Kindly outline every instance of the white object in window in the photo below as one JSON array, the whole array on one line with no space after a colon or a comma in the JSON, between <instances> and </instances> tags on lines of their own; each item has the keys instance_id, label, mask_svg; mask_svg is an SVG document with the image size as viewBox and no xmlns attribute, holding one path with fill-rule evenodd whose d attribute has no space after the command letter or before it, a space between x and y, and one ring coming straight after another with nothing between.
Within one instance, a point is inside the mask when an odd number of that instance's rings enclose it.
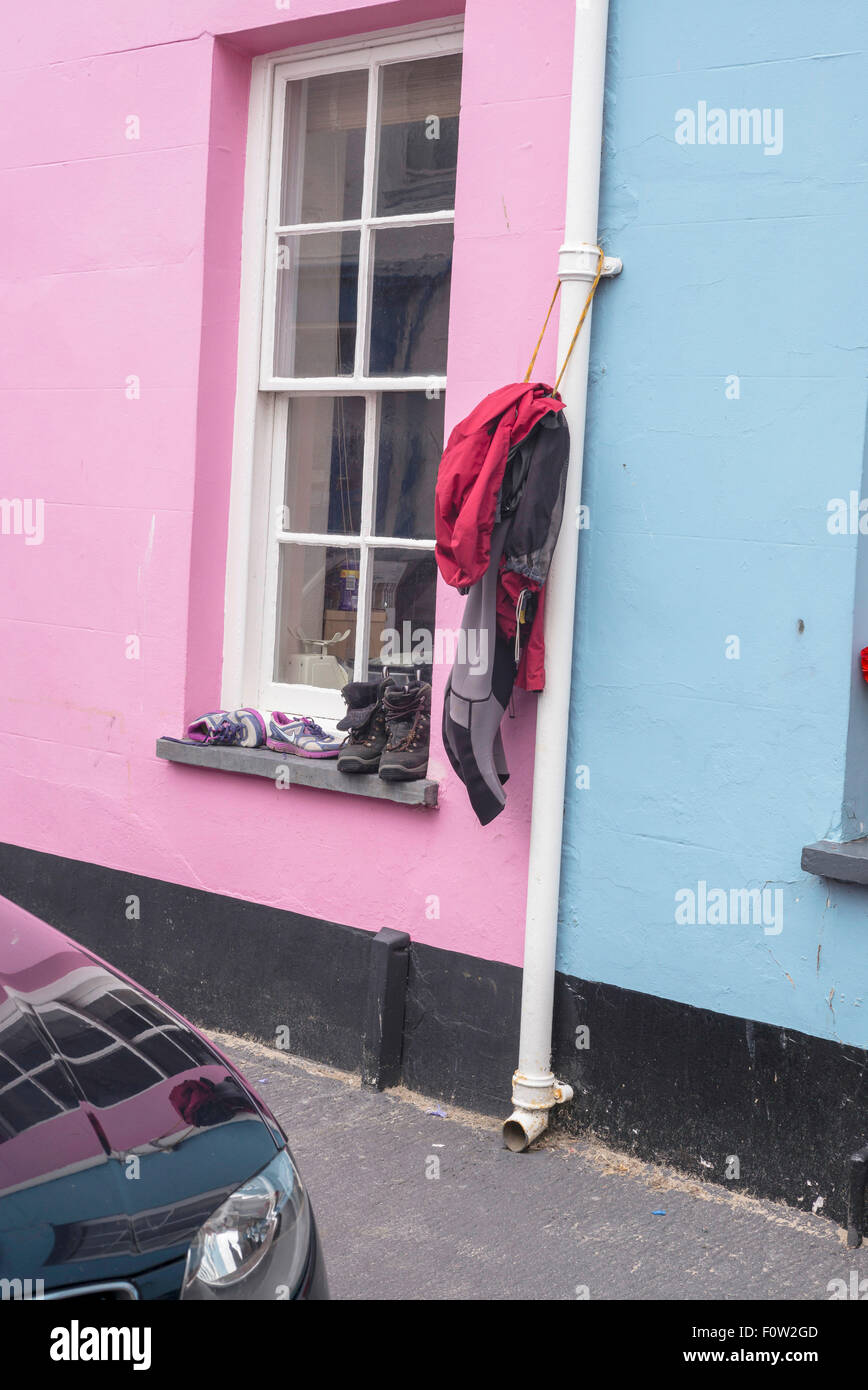
<instances>
[{"instance_id":1,"label":"white object in window","mask_svg":"<svg viewBox=\"0 0 868 1390\"><path fill-rule=\"evenodd\" d=\"M372 679L384 667L420 668L430 678L436 581L433 522L434 485L443 443L444 400L461 70L460 27L450 22L371 40L260 60L254 66L245 203L242 315L227 583L223 702L336 719L345 711L339 692L346 681Z\"/></svg>"}]
</instances>

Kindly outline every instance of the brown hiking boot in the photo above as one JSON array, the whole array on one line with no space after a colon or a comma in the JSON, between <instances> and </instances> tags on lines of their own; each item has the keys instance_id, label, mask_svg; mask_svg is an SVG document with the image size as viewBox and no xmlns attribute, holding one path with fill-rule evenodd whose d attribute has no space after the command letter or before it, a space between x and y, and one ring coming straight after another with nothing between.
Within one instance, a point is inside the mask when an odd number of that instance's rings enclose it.
<instances>
[{"instance_id":1,"label":"brown hiking boot","mask_svg":"<svg viewBox=\"0 0 868 1390\"><path fill-rule=\"evenodd\" d=\"M388 732L388 741L380 759L379 770L381 778L390 781L416 780L426 777L429 751L431 704L431 686L427 683L415 681L404 687L393 685L385 693L383 701Z\"/></svg>"},{"instance_id":2,"label":"brown hiking boot","mask_svg":"<svg viewBox=\"0 0 868 1390\"><path fill-rule=\"evenodd\" d=\"M339 773L376 773L380 765L381 755L386 746L388 737L383 700L384 695L393 685L392 679L388 677L380 681L349 683L340 691L347 705L347 712L337 725L337 729L350 730L338 755L337 766Z\"/></svg>"}]
</instances>

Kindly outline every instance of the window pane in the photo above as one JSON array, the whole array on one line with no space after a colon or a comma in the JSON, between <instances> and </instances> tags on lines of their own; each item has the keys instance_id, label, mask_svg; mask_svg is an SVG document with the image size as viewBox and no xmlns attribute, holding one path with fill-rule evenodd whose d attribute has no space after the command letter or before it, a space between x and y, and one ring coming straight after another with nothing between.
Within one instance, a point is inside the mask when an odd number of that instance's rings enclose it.
<instances>
[{"instance_id":1,"label":"window pane","mask_svg":"<svg viewBox=\"0 0 868 1390\"><path fill-rule=\"evenodd\" d=\"M194 1063L204 1065L221 1065L220 1059L216 1055L208 1046L203 1039L193 1032L184 1034L180 1039L184 1049L191 1057Z\"/></svg>"},{"instance_id":2,"label":"window pane","mask_svg":"<svg viewBox=\"0 0 868 1390\"><path fill-rule=\"evenodd\" d=\"M41 1011L41 1019L59 1051L68 1058L81 1058L100 1051L111 1045L114 1040L110 1035L78 1015L61 1008L55 1007Z\"/></svg>"},{"instance_id":3,"label":"window pane","mask_svg":"<svg viewBox=\"0 0 868 1390\"><path fill-rule=\"evenodd\" d=\"M136 1043L137 1050L169 1076L191 1069L194 1064L192 1060L171 1037L163 1033L158 1033L141 1039Z\"/></svg>"},{"instance_id":4,"label":"window pane","mask_svg":"<svg viewBox=\"0 0 868 1390\"><path fill-rule=\"evenodd\" d=\"M433 551L390 549L378 549L373 556L372 619L372 649L374 633L378 633L376 657L370 662L372 678L385 665L390 669L422 667L422 679L431 680L437 569Z\"/></svg>"},{"instance_id":5,"label":"window pane","mask_svg":"<svg viewBox=\"0 0 868 1390\"><path fill-rule=\"evenodd\" d=\"M4 1057L0 1056L0 1088L1 1088L20 1075L19 1071Z\"/></svg>"},{"instance_id":6,"label":"window pane","mask_svg":"<svg viewBox=\"0 0 868 1390\"><path fill-rule=\"evenodd\" d=\"M58 1064L54 1063L34 1073L40 1087L49 1092L62 1108L69 1109L78 1108L78 1097L66 1072Z\"/></svg>"},{"instance_id":7,"label":"window pane","mask_svg":"<svg viewBox=\"0 0 868 1390\"><path fill-rule=\"evenodd\" d=\"M119 1045L116 1049L93 1061L87 1061L71 1064L78 1083L89 1102L98 1107L111 1106L149 1088L161 1080L160 1073L124 1045Z\"/></svg>"},{"instance_id":8,"label":"window pane","mask_svg":"<svg viewBox=\"0 0 868 1390\"><path fill-rule=\"evenodd\" d=\"M132 1038L148 1028L171 1022L170 1016L161 1011L143 996L122 987L94 998L83 1010L126 1038Z\"/></svg>"},{"instance_id":9,"label":"window pane","mask_svg":"<svg viewBox=\"0 0 868 1390\"><path fill-rule=\"evenodd\" d=\"M274 366L275 375L300 377L347 375L353 373L356 329L359 241L359 232L292 234L279 237Z\"/></svg>"},{"instance_id":10,"label":"window pane","mask_svg":"<svg viewBox=\"0 0 868 1390\"><path fill-rule=\"evenodd\" d=\"M0 1118L13 1133L18 1133L60 1112L60 1107L34 1084L29 1081L22 1081L18 1085L0 1093Z\"/></svg>"},{"instance_id":11,"label":"window pane","mask_svg":"<svg viewBox=\"0 0 868 1390\"><path fill-rule=\"evenodd\" d=\"M24 1018L18 1018L0 1031L0 1049L12 1063L25 1071L51 1060L51 1054L40 1033Z\"/></svg>"},{"instance_id":12,"label":"window pane","mask_svg":"<svg viewBox=\"0 0 868 1390\"><path fill-rule=\"evenodd\" d=\"M443 375L446 369L447 341L453 229L451 225L380 229L374 233L372 297L369 370L372 375Z\"/></svg>"},{"instance_id":13,"label":"window pane","mask_svg":"<svg viewBox=\"0 0 868 1390\"><path fill-rule=\"evenodd\" d=\"M359 218L361 210L368 79L367 70L327 75L290 83L286 87L285 134L281 197L281 221L283 225L298 223L337 221Z\"/></svg>"},{"instance_id":14,"label":"window pane","mask_svg":"<svg viewBox=\"0 0 868 1390\"><path fill-rule=\"evenodd\" d=\"M351 679L356 627L360 553L357 548L281 544L278 596L278 623L275 650L274 679L278 682L339 689ZM318 641L338 638L325 647L317 646Z\"/></svg>"},{"instance_id":15,"label":"window pane","mask_svg":"<svg viewBox=\"0 0 868 1390\"><path fill-rule=\"evenodd\" d=\"M429 399L424 392L388 392L381 397L374 534L380 536L434 539L434 491L439 463L443 450L444 414L444 397Z\"/></svg>"},{"instance_id":16,"label":"window pane","mask_svg":"<svg viewBox=\"0 0 868 1390\"><path fill-rule=\"evenodd\" d=\"M445 55L434 59L386 65L381 71L376 212L380 216L450 209L454 206L461 71L461 55Z\"/></svg>"},{"instance_id":17,"label":"window pane","mask_svg":"<svg viewBox=\"0 0 868 1390\"><path fill-rule=\"evenodd\" d=\"M361 522L362 463L364 442L365 401L358 397L309 396L292 399L289 403L287 434L284 531L349 534L359 532Z\"/></svg>"}]
</instances>

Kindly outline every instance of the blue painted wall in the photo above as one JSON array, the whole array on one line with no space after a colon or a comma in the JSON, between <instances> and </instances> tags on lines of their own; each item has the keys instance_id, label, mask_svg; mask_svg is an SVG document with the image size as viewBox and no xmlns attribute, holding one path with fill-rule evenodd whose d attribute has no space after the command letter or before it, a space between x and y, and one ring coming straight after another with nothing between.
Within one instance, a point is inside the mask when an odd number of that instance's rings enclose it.
<instances>
[{"instance_id":1,"label":"blue painted wall","mask_svg":"<svg viewBox=\"0 0 868 1390\"><path fill-rule=\"evenodd\" d=\"M600 230L607 250L625 260L620 280L602 285L596 302L583 498L591 521L581 538L569 768L588 767L586 789L568 780L558 965L564 972L868 1047L868 890L821 882L799 870L802 845L840 834L854 648L868 643L868 629L853 631L858 536L830 534L828 502L863 490L868 354L868 7L856 0L769 0L698 6L613 0ZM782 111L783 149L766 155L762 144L678 144L676 112L701 109L715 107ZM676 894L703 881L712 889L766 888L781 895L781 931L751 921L722 925L676 923ZM739 639L739 659L727 659L727 638Z\"/></svg>"}]
</instances>

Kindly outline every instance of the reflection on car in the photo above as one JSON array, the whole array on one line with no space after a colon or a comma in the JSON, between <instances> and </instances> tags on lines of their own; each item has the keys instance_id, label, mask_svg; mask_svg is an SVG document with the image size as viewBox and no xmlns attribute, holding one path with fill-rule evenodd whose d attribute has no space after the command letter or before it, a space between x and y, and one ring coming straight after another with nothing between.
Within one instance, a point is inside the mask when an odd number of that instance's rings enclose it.
<instances>
[{"instance_id":1,"label":"reflection on car","mask_svg":"<svg viewBox=\"0 0 868 1390\"><path fill-rule=\"evenodd\" d=\"M45 1297L111 1297L208 1299L327 1298L325 1273L310 1205L278 1122L228 1061L187 1021L51 927L0 898L0 1296L35 1285Z\"/></svg>"}]
</instances>

